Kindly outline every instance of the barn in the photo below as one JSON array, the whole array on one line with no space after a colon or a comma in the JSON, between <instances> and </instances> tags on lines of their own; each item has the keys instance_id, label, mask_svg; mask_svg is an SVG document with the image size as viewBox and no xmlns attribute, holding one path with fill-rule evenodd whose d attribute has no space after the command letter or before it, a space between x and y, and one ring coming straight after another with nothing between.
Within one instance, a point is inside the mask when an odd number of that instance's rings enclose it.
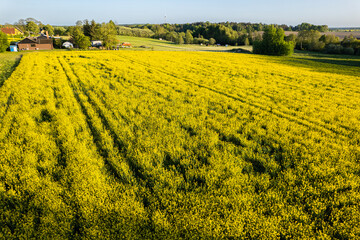
<instances>
[{"instance_id":1,"label":"barn","mask_svg":"<svg viewBox=\"0 0 360 240\"><path fill-rule=\"evenodd\" d=\"M18 49L21 50L52 50L53 48L53 40L47 36L40 36L38 37L28 37L18 42Z\"/></svg>"}]
</instances>

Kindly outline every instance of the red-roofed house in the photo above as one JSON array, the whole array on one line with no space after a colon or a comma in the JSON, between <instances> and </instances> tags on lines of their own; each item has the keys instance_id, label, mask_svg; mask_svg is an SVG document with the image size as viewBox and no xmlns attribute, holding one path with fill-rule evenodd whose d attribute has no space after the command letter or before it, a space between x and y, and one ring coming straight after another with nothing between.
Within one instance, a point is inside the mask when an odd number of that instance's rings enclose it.
<instances>
[{"instance_id":1,"label":"red-roofed house","mask_svg":"<svg viewBox=\"0 0 360 240\"><path fill-rule=\"evenodd\" d=\"M18 28L10 27L3 27L5 28L1 28L1 31L6 34L9 35L15 35L22 34L22 30L21 32Z\"/></svg>"}]
</instances>

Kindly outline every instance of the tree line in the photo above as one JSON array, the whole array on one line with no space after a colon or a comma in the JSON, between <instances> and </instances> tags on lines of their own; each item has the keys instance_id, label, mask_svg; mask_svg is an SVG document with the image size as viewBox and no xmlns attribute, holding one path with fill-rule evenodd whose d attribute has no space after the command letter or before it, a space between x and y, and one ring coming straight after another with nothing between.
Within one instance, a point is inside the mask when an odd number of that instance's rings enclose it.
<instances>
[{"instance_id":1,"label":"tree line","mask_svg":"<svg viewBox=\"0 0 360 240\"><path fill-rule=\"evenodd\" d=\"M339 54L360 55L360 43L355 37L351 36L341 40L337 36L323 33L329 31L328 25L315 25L308 23L303 23L295 26L281 25L268 25L260 23L247 23L225 22L217 23L201 22L182 24L151 24L117 25L112 19L107 23L98 23L93 20L80 20L76 22L75 26L51 26L33 18L19 19L18 21L12 25L23 31L25 35L36 35L42 30L47 31L49 35L70 36L72 41L77 48L86 49L91 45L91 40L98 40L102 41L104 47L108 49L117 44L116 35L121 35L152 38L163 39L179 44L197 44L212 45L216 44L237 46L240 45L255 45L255 52L269 52L269 54L274 55L274 49L281 49L278 54L283 55L285 50L286 55L294 51L289 49L290 45L299 50L317 51L334 54ZM276 38L271 40L275 42L272 48L268 43L260 44L263 40L267 38L269 33ZM53 45L57 48L61 48L62 40L56 38ZM295 31L286 37L284 31ZM285 46L285 48L281 48L280 45ZM266 50L259 50L259 47Z\"/></svg>"},{"instance_id":2,"label":"tree line","mask_svg":"<svg viewBox=\"0 0 360 240\"><path fill-rule=\"evenodd\" d=\"M260 23L248 23L226 22L217 23L203 22L195 22L197 23L177 24L146 24L128 25L124 27L135 29L139 32L142 30L150 30L154 33L150 37L163 39L180 44L185 43L205 44L216 43L223 45L248 45L252 44L261 37L262 33L268 25ZM280 25L273 25L277 28L281 28L285 31L314 30L322 32L328 31L328 26L324 25L318 26L307 23L303 23L296 26ZM124 33L122 32L118 35L124 35L139 36L130 32Z\"/></svg>"},{"instance_id":3,"label":"tree line","mask_svg":"<svg viewBox=\"0 0 360 240\"><path fill-rule=\"evenodd\" d=\"M314 51L331 54L360 55L360 40L351 35L346 37L342 40L338 37L332 34L323 34L316 30L300 30L297 35L293 33L287 36L285 36L283 29L271 25L266 27L263 36L255 41L253 51L255 53L270 55L292 55L294 48L299 50Z\"/></svg>"}]
</instances>

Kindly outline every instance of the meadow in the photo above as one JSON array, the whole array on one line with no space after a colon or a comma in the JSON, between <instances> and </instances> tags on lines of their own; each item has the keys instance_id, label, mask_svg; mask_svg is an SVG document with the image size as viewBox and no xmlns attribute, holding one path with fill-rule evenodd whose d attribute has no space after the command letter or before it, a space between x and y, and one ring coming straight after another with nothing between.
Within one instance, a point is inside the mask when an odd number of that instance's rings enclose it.
<instances>
[{"instance_id":1,"label":"meadow","mask_svg":"<svg viewBox=\"0 0 360 240\"><path fill-rule=\"evenodd\" d=\"M0 56L0 88L6 79L10 77L11 73L13 72L20 61L22 53L11 53L7 52L5 53L1 53Z\"/></svg>"},{"instance_id":2,"label":"meadow","mask_svg":"<svg viewBox=\"0 0 360 240\"><path fill-rule=\"evenodd\" d=\"M150 38L135 37L129 36L119 36L118 34L117 39L120 43L124 42L128 42L132 44L131 50L143 50L166 51L198 51L221 52L230 52L238 50L252 51L252 46L227 46L229 47L221 46L208 46L196 44L176 44L169 41Z\"/></svg>"},{"instance_id":3,"label":"meadow","mask_svg":"<svg viewBox=\"0 0 360 240\"><path fill-rule=\"evenodd\" d=\"M324 59L302 55L291 57L273 57L244 54L210 52L140 51L64 51L60 52L35 52L24 55L16 69L0 89L0 239L7 239L214 239L358 239L360 235L360 94L359 58L342 59L329 56Z\"/></svg>"}]
</instances>

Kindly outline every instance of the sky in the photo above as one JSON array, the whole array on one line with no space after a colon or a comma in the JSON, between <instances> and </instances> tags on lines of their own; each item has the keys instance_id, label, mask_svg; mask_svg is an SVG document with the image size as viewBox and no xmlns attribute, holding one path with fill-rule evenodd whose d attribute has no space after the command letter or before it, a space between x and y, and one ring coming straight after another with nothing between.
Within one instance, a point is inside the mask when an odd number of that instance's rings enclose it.
<instances>
[{"instance_id":1,"label":"sky","mask_svg":"<svg viewBox=\"0 0 360 240\"><path fill-rule=\"evenodd\" d=\"M271 0L230 0L226 1L204 0L156 0L152 1L138 0L67 0L0 0L0 24L13 23L20 19L25 19L29 17L35 18L45 24L60 25L74 25L77 20L93 19L97 22L107 22L111 20L119 24L150 23L156 24L163 23L189 23L202 21L217 22L249 22L254 23L277 24L297 25L303 22L319 25L327 25L331 27L360 27L360 0Z\"/></svg>"}]
</instances>

